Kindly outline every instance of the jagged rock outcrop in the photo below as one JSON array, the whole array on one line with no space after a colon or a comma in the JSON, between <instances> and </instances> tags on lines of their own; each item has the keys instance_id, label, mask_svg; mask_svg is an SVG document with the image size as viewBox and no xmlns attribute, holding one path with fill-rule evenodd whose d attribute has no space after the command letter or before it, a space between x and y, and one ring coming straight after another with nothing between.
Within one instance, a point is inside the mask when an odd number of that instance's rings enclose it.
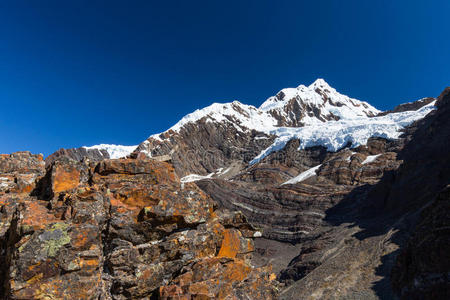
<instances>
[{"instance_id":1,"label":"jagged rock outcrop","mask_svg":"<svg viewBox=\"0 0 450 300\"><path fill-rule=\"evenodd\" d=\"M9 188L0 195L1 227L0 235L1 249L1 297L11 299L146 299L154 297L163 299L198 298L220 299L229 298L270 299L276 296L276 280L269 267L254 268L251 264L250 259L254 250L252 238L255 230L240 213L218 209L214 202L193 183L181 184L171 164L151 160L129 159L105 160L98 163L85 160L80 162L67 158L56 160L45 169L42 157L23 152L2 157L1 172L18 176L30 172L39 183L34 185L33 191Z\"/></svg>"},{"instance_id":2,"label":"jagged rock outcrop","mask_svg":"<svg viewBox=\"0 0 450 300\"><path fill-rule=\"evenodd\" d=\"M43 177L45 173L45 163L42 155L33 155L29 152L18 152L11 154L0 154L0 194L11 193L16 193L20 194L25 193L29 193L34 189L39 178Z\"/></svg>"},{"instance_id":3,"label":"jagged rock outcrop","mask_svg":"<svg viewBox=\"0 0 450 300\"><path fill-rule=\"evenodd\" d=\"M62 148L53 153L47 157L45 161L47 165L51 165L52 162L61 158L62 157L67 157L73 160L77 161L81 161L86 158L92 161L99 161L110 158L109 154L106 150L102 149L87 149L83 147L78 148L72 148L66 149Z\"/></svg>"},{"instance_id":4,"label":"jagged rock outcrop","mask_svg":"<svg viewBox=\"0 0 450 300\"><path fill-rule=\"evenodd\" d=\"M152 157L164 155L170 155L171 160L179 175L182 176L193 173L196 174L206 174L211 173L222 167L230 165L236 162L243 163L247 163L273 142L273 137L269 137L263 133L254 130L248 131L242 131L233 124L227 122L223 123L209 122L205 119L194 123L188 123L178 132L171 131L162 134L165 138L151 138L139 145L134 154L135 158L139 152L149 153Z\"/></svg>"}]
</instances>

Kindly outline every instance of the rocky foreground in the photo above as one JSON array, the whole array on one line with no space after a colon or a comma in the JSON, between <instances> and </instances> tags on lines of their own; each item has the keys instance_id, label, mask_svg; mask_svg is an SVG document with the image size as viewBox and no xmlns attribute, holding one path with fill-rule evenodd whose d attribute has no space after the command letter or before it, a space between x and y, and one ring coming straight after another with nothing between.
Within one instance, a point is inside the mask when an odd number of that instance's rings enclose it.
<instances>
[{"instance_id":1,"label":"rocky foreground","mask_svg":"<svg viewBox=\"0 0 450 300\"><path fill-rule=\"evenodd\" d=\"M218 209L213 201L193 183L181 184L172 166L168 163L137 159L104 160L98 163L80 162L65 158L54 161L46 169L42 156L23 152L0 156L1 187L0 191L1 299L192 299L218 298L241 299L272 299L277 293L275 276L268 267L256 268L251 266L249 259L254 250L253 236L258 234L241 213Z\"/></svg>"},{"instance_id":2,"label":"rocky foreground","mask_svg":"<svg viewBox=\"0 0 450 300\"><path fill-rule=\"evenodd\" d=\"M335 109L345 107L369 119L407 111L413 112L433 103L437 108L423 118L403 128L398 138L371 137L364 144L356 146L349 143L337 151L330 151L325 146L300 147L302 140L292 138L281 148L252 163L253 158L273 144L278 137L270 132L244 127L267 122L261 110L237 103L212 106L188 116L171 130L145 140L127 159L111 159L107 151L93 148L61 149L45 160L39 155L21 152L0 156L0 298L15 299L450 299L450 150L450 87L436 99L428 98L401 105L388 112L380 112L366 104L339 94L320 80L307 88L287 89L265 102L272 122L296 128L312 118L325 122L339 118ZM216 112L217 107L227 112Z\"/></svg>"}]
</instances>

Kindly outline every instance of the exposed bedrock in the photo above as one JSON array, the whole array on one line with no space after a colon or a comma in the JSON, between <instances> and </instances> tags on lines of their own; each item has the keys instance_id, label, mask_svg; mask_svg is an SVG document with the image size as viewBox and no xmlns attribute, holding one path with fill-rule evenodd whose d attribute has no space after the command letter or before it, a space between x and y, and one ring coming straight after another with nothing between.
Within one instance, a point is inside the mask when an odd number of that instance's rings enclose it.
<instances>
[{"instance_id":1,"label":"exposed bedrock","mask_svg":"<svg viewBox=\"0 0 450 300\"><path fill-rule=\"evenodd\" d=\"M214 201L193 183L181 185L172 165L151 160L129 159L103 160L99 163L86 160L80 162L67 158L55 160L45 169L42 157L24 153L0 156L0 178L4 178L0 192L0 299L177 299L182 298L223 299L230 297L237 299L271 299L277 296L277 282L269 266L255 268L250 261L254 251L253 238L256 232L241 213L218 209ZM27 185L17 179L24 177L34 178L34 182Z\"/></svg>"},{"instance_id":2,"label":"exposed bedrock","mask_svg":"<svg viewBox=\"0 0 450 300\"><path fill-rule=\"evenodd\" d=\"M67 157L73 160L77 161L81 161L87 158L91 161L100 161L105 159L109 159L110 157L107 151L102 149L87 149L83 147L75 148L66 149L62 148L58 150L50 155L45 159L47 165L50 165L54 161L59 159L63 157Z\"/></svg>"},{"instance_id":3,"label":"exposed bedrock","mask_svg":"<svg viewBox=\"0 0 450 300\"><path fill-rule=\"evenodd\" d=\"M238 130L234 124L226 122L225 123L209 122L205 120L201 120L195 123L188 123L178 132L170 132L164 133L161 135L168 137L162 140L151 138L137 147L135 155L140 152L150 152L151 156L170 155L177 174L183 176L191 173L205 175L213 172L222 167L228 166L233 162L237 161L247 163L273 142L274 137L270 137L260 132L249 130Z\"/></svg>"},{"instance_id":4,"label":"exposed bedrock","mask_svg":"<svg viewBox=\"0 0 450 300\"><path fill-rule=\"evenodd\" d=\"M385 172L397 169L400 163L396 159L396 152L391 152L398 149L398 142L391 142L381 139L371 139L367 146L351 150L345 149L337 153L327 153L325 149L320 147L298 151L298 141L293 140L281 151L273 153L260 163L249 168L244 172L237 175L230 180L213 179L198 181L197 185L210 195L213 199L226 208L241 210L254 225L261 228L266 238L289 242L298 242L305 238L318 226L322 223L326 210L334 206L347 196L355 187L367 184L375 184ZM315 176L295 184L283 184L296 175L320 164ZM375 159L367 163L363 161L368 157Z\"/></svg>"}]
</instances>

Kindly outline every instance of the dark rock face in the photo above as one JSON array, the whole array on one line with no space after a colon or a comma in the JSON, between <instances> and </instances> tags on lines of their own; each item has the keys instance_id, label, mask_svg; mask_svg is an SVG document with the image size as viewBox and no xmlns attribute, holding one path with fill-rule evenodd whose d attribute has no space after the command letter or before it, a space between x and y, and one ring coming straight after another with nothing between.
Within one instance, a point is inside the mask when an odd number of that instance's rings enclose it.
<instances>
[{"instance_id":1,"label":"dark rock face","mask_svg":"<svg viewBox=\"0 0 450 300\"><path fill-rule=\"evenodd\" d=\"M407 144L404 150L399 154L399 158L405 162L396 174L395 180L386 180L380 184L380 188L384 188L389 185L389 190L383 193L379 188L374 190L373 197L384 200L384 205L392 209L400 209L406 205L410 207L420 207L428 203L442 189L450 182L450 158L448 149L445 141L450 140L450 122L448 115L450 112L450 88L447 88L438 98L436 105L439 109L413 125L407 138Z\"/></svg>"},{"instance_id":2,"label":"dark rock face","mask_svg":"<svg viewBox=\"0 0 450 300\"><path fill-rule=\"evenodd\" d=\"M0 195L6 193L29 193L36 187L36 183L38 179L44 176L45 172L45 164L42 155L33 155L29 152L17 152L12 154L4 154L0 155Z\"/></svg>"},{"instance_id":3,"label":"dark rock face","mask_svg":"<svg viewBox=\"0 0 450 300\"><path fill-rule=\"evenodd\" d=\"M275 276L268 267L255 268L249 263L254 249L252 238L255 231L242 214L217 208L214 202L193 183L181 184L171 164L149 160L131 159L103 160L99 163L86 161L80 162L65 157L52 162L45 170L42 156L34 156L26 152L1 156L0 164L2 176L13 176L32 175L35 181L30 188L21 189L7 182L0 195L0 288L1 298L10 299L177 299L181 298L222 299L226 298L271 299L277 295Z\"/></svg>"},{"instance_id":4,"label":"dark rock face","mask_svg":"<svg viewBox=\"0 0 450 300\"><path fill-rule=\"evenodd\" d=\"M302 99L294 98L288 100L286 105L284 106L282 110L273 110L269 112L278 122L277 126L292 127L299 127L304 126L304 117L309 116L314 117L322 121L338 120L340 118L332 114L328 115L322 115L320 110L315 106L308 103L303 102ZM281 92L275 96L275 97L281 101L284 100L285 95ZM325 94L323 94L324 102L328 100Z\"/></svg>"},{"instance_id":5,"label":"dark rock face","mask_svg":"<svg viewBox=\"0 0 450 300\"><path fill-rule=\"evenodd\" d=\"M50 165L54 161L59 159L62 157L67 157L73 160L77 161L81 161L86 158L92 161L100 161L105 159L109 159L110 157L107 151L103 149L100 150L96 149L88 149L82 147L78 148L74 148L66 149L62 148L50 155L45 159L47 165Z\"/></svg>"},{"instance_id":6,"label":"dark rock face","mask_svg":"<svg viewBox=\"0 0 450 300\"><path fill-rule=\"evenodd\" d=\"M439 97L437 101L438 110L434 113L417 124L417 129L412 136L402 156L406 160L395 179L390 185L390 192L385 201L387 208L395 210L399 210L401 206L407 204L412 208L425 208L421 214L420 220L406 246L398 257L392 276L393 285L399 295L405 299L419 299L423 298L446 299L450 296L450 285L449 280L450 268L448 254L450 239L448 210L450 201L448 184L450 183L450 154L444 141L450 140L450 121L448 117L450 110L450 88L447 88ZM397 197L403 192L402 197Z\"/></svg>"},{"instance_id":7,"label":"dark rock face","mask_svg":"<svg viewBox=\"0 0 450 300\"><path fill-rule=\"evenodd\" d=\"M282 151L273 153L267 157L260 163L249 168L244 172L235 176L232 181L217 179L201 180L196 184L210 195L219 204L229 209L242 210L252 224L262 229L265 237L286 242L297 243L309 238L308 235L321 224L327 210L341 201L356 187L366 184L374 184L382 177L385 172L397 169L400 163L396 159L396 153L392 151L397 149L399 142L390 142L380 139L371 139L366 146L351 151L347 149L336 153L327 153L324 148L314 148L298 151L298 141L291 141ZM316 176L296 184L282 184L292 177L317 165L322 165L316 172ZM369 155L379 155L373 162L362 164Z\"/></svg>"},{"instance_id":8,"label":"dark rock face","mask_svg":"<svg viewBox=\"0 0 450 300\"><path fill-rule=\"evenodd\" d=\"M392 271L392 280L394 288L403 299L448 299L450 296L450 262L449 256L450 250L450 219L449 215L450 207L450 184L439 194L432 204L423 211L421 219L415 230L413 235L396 260L396 264Z\"/></svg>"},{"instance_id":9,"label":"dark rock face","mask_svg":"<svg viewBox=\"0 0 450 300\"><path fill-rule=\"evenodd\" d=\"M151 153L152 157L165 155L169 155L178 175L183 176L191 173L205 175L213 172L222 167L228 166L234 162L242 162L247 163L272 143L274 137L268 137L262 133L254 131L241 131L231 124L227 123L208 122L204 119L194 123L188 124L178 132L168 132L164 134L165 138L161 140L150 138L145 142L139 145L135 152L135 156L140 152Z\"/></svg>"}]
</instances>

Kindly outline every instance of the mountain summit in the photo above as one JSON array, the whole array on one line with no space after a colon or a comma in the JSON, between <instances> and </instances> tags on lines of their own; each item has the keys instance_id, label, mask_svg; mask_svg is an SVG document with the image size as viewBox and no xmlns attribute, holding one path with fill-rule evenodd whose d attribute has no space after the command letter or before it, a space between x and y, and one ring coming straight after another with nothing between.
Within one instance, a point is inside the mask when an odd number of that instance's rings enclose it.
<instances>
[{"instance_id":1,"label":"mountain summit","mask_svg":"<svg viewBox=\"0 0 450 300\"><path fill-rule=\"evenodd\" d=\"M310 124L319 121L324 122L333 120L352 119L359 117L372 117L381 112L366 102L351 98L338 92L322 79L318 79L309 86L301 85L296 88L286 88L277 93L277 95L269 98L260 106L260 109L272 115L278 122L277 126L296 127Z\"/></svg>"}]
</instances>

